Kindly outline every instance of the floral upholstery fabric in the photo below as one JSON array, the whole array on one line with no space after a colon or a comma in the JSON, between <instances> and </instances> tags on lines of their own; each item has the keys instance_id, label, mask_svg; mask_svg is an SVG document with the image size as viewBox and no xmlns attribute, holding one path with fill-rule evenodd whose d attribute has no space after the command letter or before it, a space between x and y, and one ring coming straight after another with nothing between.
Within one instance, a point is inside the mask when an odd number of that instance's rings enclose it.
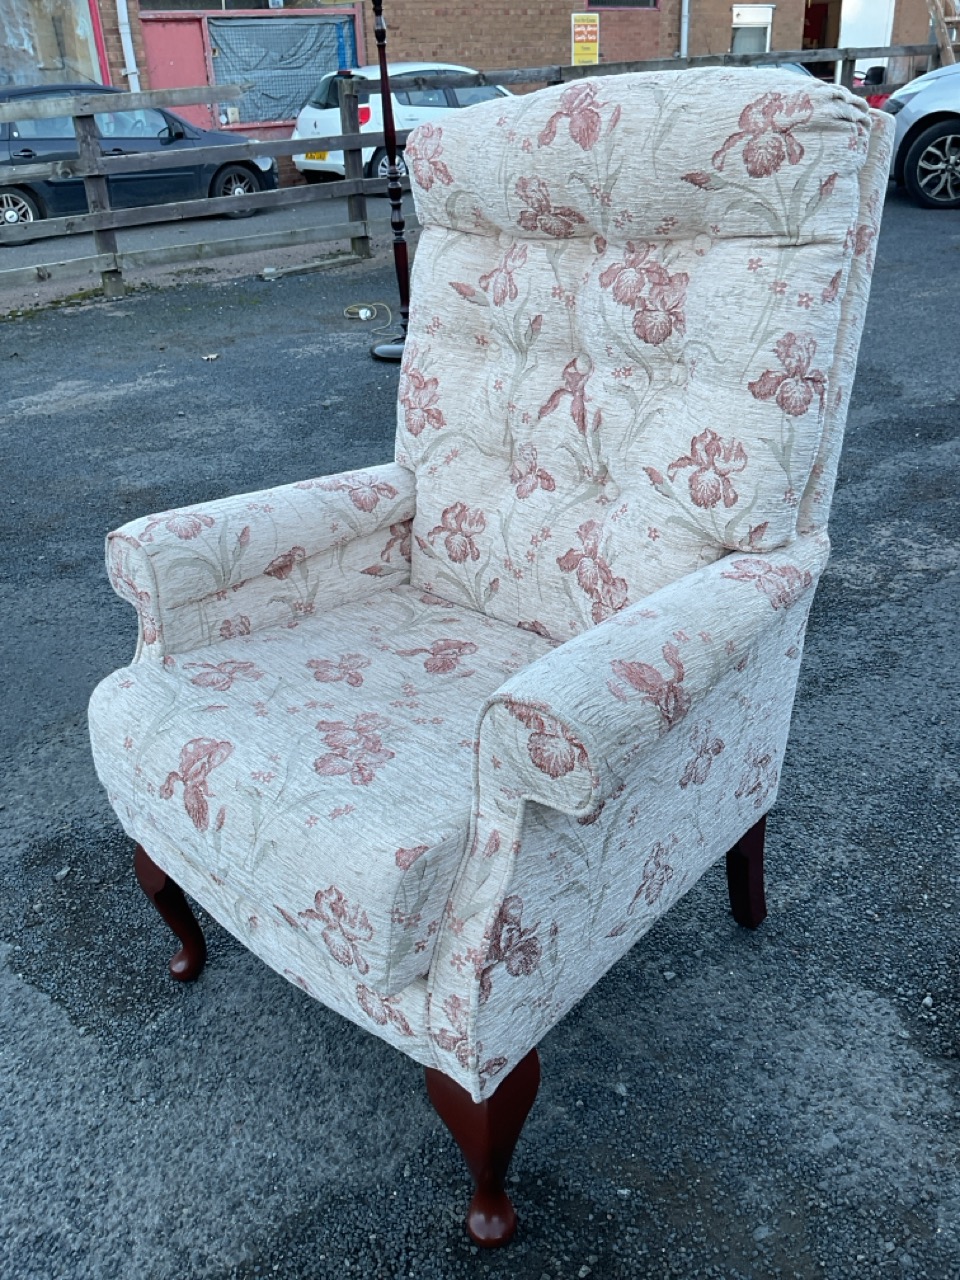
<instances>
[{"instance_id":1,"label":"floral upholstery fabric","mask_svg":"<svg viewBox=\"0 0 960 1280\"><path fill-rule=\"evenodd\" d=\"M257 905L253 915L279 918L372 989L389 996L427 972L440 919L467 840L477 709L505 679L551 646L539 637L445 602L405 585L289 626L235 637L156 663L140 662L107 678L93 696L90 714L93 748L101 776L127 832L151 851L161 838L177 849L177 865L165 867L179 881L185 862L217 896L237 894Z\"/></svg>"},{"instance_id":2,"label":"floral upholstery fabric","mask_svg":"<svg viewBox=\"0 0 960 1280\"><path fill-rule=\"evenodd\" d=\"M853 261L868 250L877 209L862 211L861 176L869 150L870 116L865 106L838 87L787 81L781 72L707 70L603 78L481 106L468 122L422 127L407 146L423 233L414 273L414 308L401 388L397 458L417 472L412 581L509 621L533 625L562 641L731 549L764 552L786 544L796 533L799 507L818 458L826 416L841 389L841 322ZM476 149L478 130L490 143Z\"/></svg>"},{"instance_id":3,"label":"floral upholstery fabric","mask_svg":"<svg viewBox=\"0 0 960 1280\"><path fill-rule=\"evenodd\" d=\"M311 994L482 1097L658 918L773 805L782 765L807 616L829 549L825 530L864 315L889 158L891 121L839 88L752 69L603 77L474 108L457 120L416 130L405 151L423 231L415 263L410 333L400 380L396 463L143 519L109 537L110 580L141 616L138 658L99 686L90 709L96 765L125 827L165 869L255 952Z\"/></svg>"},{"instance_id":4,"label":"floral upholstery fabric","mask_svg":"<svg viewBox=\"0 0 960 1280\"><path fill-rule=\"evenodd\" d=\"M293 626L321 606L328 608L369 595L390 584L409 580L410 526L415 504L415 481L408 469L388 464L228 498L201 508L169 511L134 521L107 536L107 568L112 587L138 610L141 651L153 658L183 652L273 626Z\"/></svg>"}]
</instances>

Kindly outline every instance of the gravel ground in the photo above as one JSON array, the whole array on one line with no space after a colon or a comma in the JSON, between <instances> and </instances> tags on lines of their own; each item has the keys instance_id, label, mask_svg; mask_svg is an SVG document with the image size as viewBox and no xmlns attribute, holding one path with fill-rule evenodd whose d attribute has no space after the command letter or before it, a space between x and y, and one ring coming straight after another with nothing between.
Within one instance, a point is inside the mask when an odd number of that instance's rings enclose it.
<instances>
[{"instance_id":1,"label":"gravel ground","mask_svg":"<svg viewBox=\"0 0 960 1280\"><path fill-rule=\"evenodd\" d=\"M545 1080L514 1160L520 1234L506 1252L479 1254L460 1227L469 1185L458 1155L427 1102L418 1067L281 980L210 922L210 962L199 984L182 988L165 977L171 938L134 883L128 847L98 787L86 743L85 703L93 683L132 655L134 616L110 591L101 567L102 533L134 515L383 460L391 454L397 369L368 360L369 330L342 317L348 303L395 298L388 259L311 277L190 284L0 322L0 362L8 392L0 411L5 486L0 543L4 696L0 856L0 1275L16 1280L164 1280L340 1277L541 1280L572 1277L789 1278L960 1277L958 873L955 818L960 789L956 730L960 393L951 334L960 331L957 214L929 214L890 196L832 528L835 552L814 608L783 786L768 828L769 921L754 935L737 928L727 912L722 870L711 872L541 1044Z\"/></svg>"}]
</instances>

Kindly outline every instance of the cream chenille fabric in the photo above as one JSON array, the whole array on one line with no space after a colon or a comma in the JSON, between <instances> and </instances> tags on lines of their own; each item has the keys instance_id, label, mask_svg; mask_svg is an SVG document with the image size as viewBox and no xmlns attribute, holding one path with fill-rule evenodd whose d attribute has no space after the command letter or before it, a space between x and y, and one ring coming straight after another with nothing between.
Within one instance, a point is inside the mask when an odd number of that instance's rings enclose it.
<instances>
[{"instance_id":1,"label":"cream chenille fabric","mask_svg":"<svg viewBox=\"0 0 960 1280\"><path fill-rule=\"evenodd\" d=\"M109 536L108 563L114 588L138 609L141 636L136 661L98 686L89 713L96 766L124 827L168 873L255 952L314 996L482 1097L709 866L770 808L777 792L808 611L829 550L825 529L863 321L890 152L890 121L842 89L772 71L716 69L599 78L479 106L413 133L405 150L423 233L416 257L410 330L401 376L396 463L140 519Z\"/></svg>"}]
</instances>

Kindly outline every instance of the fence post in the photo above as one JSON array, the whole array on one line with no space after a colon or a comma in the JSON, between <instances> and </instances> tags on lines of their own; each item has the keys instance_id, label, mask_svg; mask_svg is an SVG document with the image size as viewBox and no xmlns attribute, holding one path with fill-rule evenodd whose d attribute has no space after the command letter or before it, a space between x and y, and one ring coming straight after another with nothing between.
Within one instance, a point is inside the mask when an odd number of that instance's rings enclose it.
<instances>
[{"instance_id":1,"label":"fence post","mask_svg":"<svg viewBox=\"0 0 960 1280\"><path fill-rule=\"evenodd\" d=\"M358 95L358 77L338 77L341 130L342 134L356 134L360 132ZM350 181L363 181L363 165L362 150L358 147L344 151L345 180ZM362 221L367 229L367 205L365 192L361 189L358 193L347 197L347 208L349 221ZM369 258L371 254L369 234L365 234L351 238L351 247L354 254L361 258Z\"/></svg>"},{"instance_id":2,"label":"fence post","mask_svg":"<svg viewBox=\"0 0 960 1280\"><path fill-rule=\"evenodd\" d=\"M89 114L74 116L79 157L85 173L83 180L88 205L90 213L109 212L110 206L107 178L103 175L89 172L98 168L101 160L100 137L94 116ZM116 257L118 250L115 229L93 231L96 253L114 255L115 268L102 271L101 278L104 295L108 298L123 297L125 290L124 281Z\"/></svg>"},{"instance_id":3,"label":"fence post","mask_svg":"<svg viewBox=\"0 0 960 1280\"><path fill-rule=\"evenodd\" d=\"M854 78L856 63L856 59L851 57L843 57L841 64L840 84L849 90L852 90L854 86Z\"/></svg>"}]
</instances>

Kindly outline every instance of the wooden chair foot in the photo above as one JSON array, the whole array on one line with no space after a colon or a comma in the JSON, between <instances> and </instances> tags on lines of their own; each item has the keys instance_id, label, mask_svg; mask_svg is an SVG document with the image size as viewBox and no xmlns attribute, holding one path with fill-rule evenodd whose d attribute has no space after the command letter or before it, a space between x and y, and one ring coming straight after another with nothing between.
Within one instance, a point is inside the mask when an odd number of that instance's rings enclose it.
<instances>
[{"instance_id":1,"label":"wooden chair foot","mask_svg":"<svg viewBox=\"0 0 960 1280\"><path fill-rule=\"evenodd\" d=\"M517 1216L503 1185L511 1158L524 1123L536 1097L540 1082L540 1061L534 1048L505 1078L492 1096L480 1103L474 1103L468 1092L438 1069L426 1068L427 1091L433 1106L459 1146L475 1182L475 1191L468 1210L466 1225L471 1238L482 1247L496 1247L507 1244L516 1232Z\"/></svg>"},{"instance_id":2,"label":"wooden chair foot","mask_svg":"<svg viewBox=\"0 0 960 1280\"><path fill-rule=\"evenodd\" d=\"M169 963L170 975L178 981L191 981L198 978L205 964L207 953L205 940L199 925L179 886L153 861L141 846L136 845L134 857L134 867L138 882L161 916L182 943L181 949L176 952Z\"/></svg>"},{"instance_id":3,"label":"wooden chair foot","mask_svg":"<svg viewBox=\"0 0 960 1280\"><path fill-rule=\"evenodd\" d=\"M727 882L732 913L737 923L746 928L756 929L767 916L764 888L764 844L766 815L750 829L726 855Z\"/></svg>"}]
</instances>

